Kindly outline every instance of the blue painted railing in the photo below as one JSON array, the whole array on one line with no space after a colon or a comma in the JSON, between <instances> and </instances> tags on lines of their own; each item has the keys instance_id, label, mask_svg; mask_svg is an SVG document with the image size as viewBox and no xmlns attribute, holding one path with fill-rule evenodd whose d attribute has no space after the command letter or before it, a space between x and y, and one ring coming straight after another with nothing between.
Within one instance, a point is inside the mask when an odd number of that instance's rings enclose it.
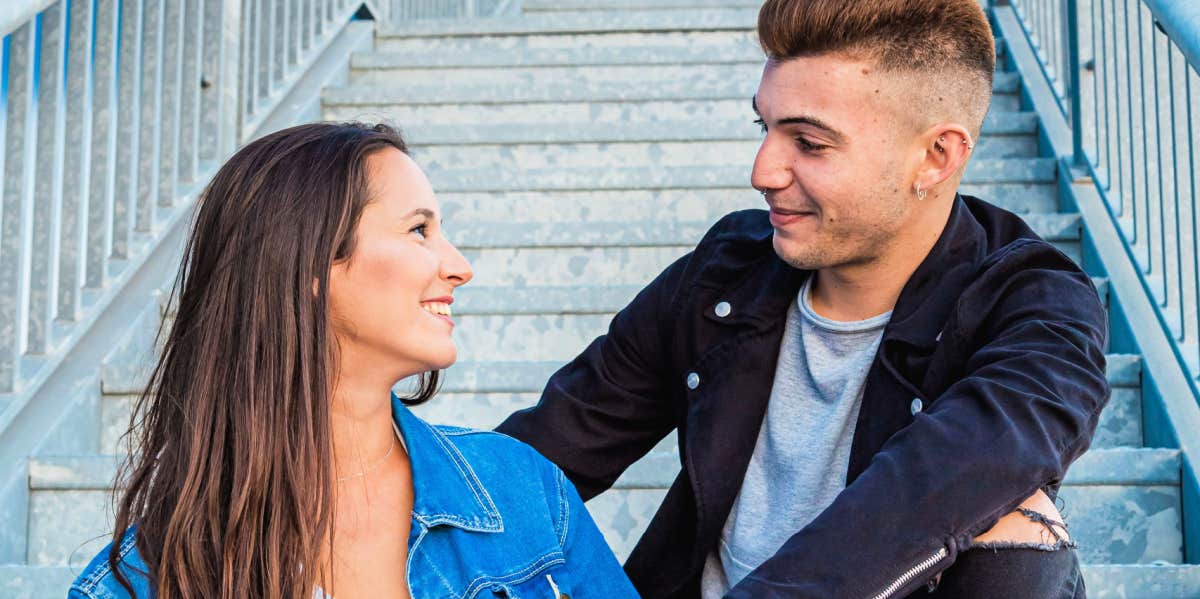
<instances>
[{"instance_id":1,"label":"blue painted railing","mask_svg":"<svg viewBox=\"0 0 1200 599\"><path fill-rule=\"evenodd\" d=\"M1029 41L1037 53L1043 74L1055 91L1061 111L1071 124L1073 165L1092 178L1138 272L1145 293L1152 298L1159 324L1171 339L1177 359L1188 374L1194 397L1200 397L1200 258L1200 209L1197 205L1200 120L1200 2L1177 0L1010 0Z\"/></svg>"}]
</instances>

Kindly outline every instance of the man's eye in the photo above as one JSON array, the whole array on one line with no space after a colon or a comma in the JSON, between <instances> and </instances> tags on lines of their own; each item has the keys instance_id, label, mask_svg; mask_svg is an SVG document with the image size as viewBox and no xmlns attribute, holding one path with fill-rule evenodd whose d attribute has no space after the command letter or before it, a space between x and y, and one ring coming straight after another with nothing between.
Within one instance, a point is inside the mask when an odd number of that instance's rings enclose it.
<instances>
[{"instance_id":1,"label":"man's eye","mask_svg":"<svg viewBox=\"0 0 1200 599\"><path fill-rule=\"evenodd\" d=\"M811 143L802 137L797 137L796 141L804 151L813 152L817 152L828 148L829 146Z\"/></svg>"},{"instance_id":2,"label":"man's eye","mask_svg":"<svg viewBox=\"0 0 1200 599\"><path fill-rule=\"evenodd\" d=\"M416 233L422 237L422 238L426 238L426 233L427 225L425 224L418 225L409 231L412 233Z\"/></svg>"}]
</instances>

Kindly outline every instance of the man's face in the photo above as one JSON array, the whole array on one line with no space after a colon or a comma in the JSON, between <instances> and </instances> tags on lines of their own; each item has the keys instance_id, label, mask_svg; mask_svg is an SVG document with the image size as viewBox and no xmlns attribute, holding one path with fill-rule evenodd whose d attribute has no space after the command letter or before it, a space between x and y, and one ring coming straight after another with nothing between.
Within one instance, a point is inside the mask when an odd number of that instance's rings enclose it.
<instances>
[{"instance_id":1,"label":"man's face","mask_svg":"<svg viewBox=\"0 0 1200 599\"><path fill-rule=\"evenodd\" d=\"M753 167L752 184L765 193L775 231L774 248L779 256L794 267L814 270L874 262L891 250L896 237L913 216L914 193L910 183L922 157L913 120L903 112L912 109L894 77L879 73L870 63L829 55L766 63L754 103L766 132Z\"/></svg>"}]
</instances>

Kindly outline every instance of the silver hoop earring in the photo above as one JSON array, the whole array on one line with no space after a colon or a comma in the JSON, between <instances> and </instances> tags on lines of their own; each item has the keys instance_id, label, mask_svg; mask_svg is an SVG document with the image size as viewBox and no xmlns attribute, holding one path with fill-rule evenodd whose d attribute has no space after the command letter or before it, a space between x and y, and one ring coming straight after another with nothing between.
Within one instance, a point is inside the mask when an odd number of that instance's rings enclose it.
<instances>
[{"instance_id":1,"label":"silver hoop earring","mask_svg":"<svg viewBox=\"0 0 1200 599\"><path fill-rule=\"evenodd\" d=\"M922 202L926 199L927 195L927 190L921 189L921 185L918 183L916 187L916 194L918 201Z\"/></svg>"}]
</instances>

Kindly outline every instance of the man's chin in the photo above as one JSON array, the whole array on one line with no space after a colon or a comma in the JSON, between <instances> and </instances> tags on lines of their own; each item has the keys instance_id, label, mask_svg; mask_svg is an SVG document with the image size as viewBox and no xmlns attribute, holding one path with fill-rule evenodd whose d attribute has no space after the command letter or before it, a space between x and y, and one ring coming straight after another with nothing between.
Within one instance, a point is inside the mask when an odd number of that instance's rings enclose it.
<instances>
[{"instance_id":1,"label":"man's chin","mask_svg":"<svg viewBox=\"0 0 1200 599\"><path fill-rule=\"evenodd\" d=\"M821 253L809 244L788 240L777 233L772 240L775 253L786 263L794 268L802 270L817 270L827 267L826 260L821 259Z\"/></svg>"}]
</instances>

